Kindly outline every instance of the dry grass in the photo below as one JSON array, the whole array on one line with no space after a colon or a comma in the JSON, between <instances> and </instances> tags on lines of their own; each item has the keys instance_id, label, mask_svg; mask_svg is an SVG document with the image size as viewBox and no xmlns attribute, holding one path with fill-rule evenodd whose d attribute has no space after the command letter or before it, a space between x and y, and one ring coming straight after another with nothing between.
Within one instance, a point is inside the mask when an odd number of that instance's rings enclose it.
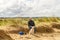
<instances>
[{"instance_id":1,"label":"dry grass","mask_svg":"<svg viewBox=\"0 0 60 40\"><path fill-rule=\"evenodd\" d=\"M46 25L46 24L38 26L37 28L36 26L36 32L39 33L37 32L42 33L52 33L56 30L52 29L55 28L60 29L60 23L50 23L50 25ZM26 33L30 32L29 31L29 29L24 27L25 26L13 25L15 24L9 26L17 29L18 30L13 30L9 32L12 33L17 33L21 31L25 32Z\"/></svg>"},{"instance_id":2,"label":"dry grass","mask_svg":"<svg viewBox=\"0 0 60 40\"><path fill-rule=\"evenodd\" d=\"M53 33L54 32L53 28L49 27L42 26L40 27L36 27L36 31L42 33Z\"/></svg>"},{"instance_id":3,"label":"dry grass","mask_svg":"<svg viewBox=\"0 0 60 40\"><path fill-rule=\"evenodd\" d=\"M3 19L0 19L0 26L3 26L3 30L0 30L0 40L14 40L12 38L14 38L15 36L17 37L18 34L21 31L25 32L25 33L29 33L29 29L25 27L27 26L28 18L7 18L3 20ZM52 33L55 32L54 28L60 29L60 24L57 24L58 22L60 22L60 18L50 18L49 17L48 18L47 17L45 18L43 17L43 18L33 18L34 21L34 20L37 26L36 26L36 31L37 33ZM9 35L7 35L9 33L12 34L11 37ZM8 28L4 28L6 24ZM56 22L56 23L51 23L51 22ZM7 31L7 34L4 31ZM18 38L19 40L21 40L19 39L20 38L20 36ZM46 23L46 24L42 24L42 23ZM50 24L50 25L47 25L47 24ZM4 30L4 29L7 29L7 30ZM38 39L38 38L35 38ZM12 36L12 35L14 35ZM51 24L50 24L51 23ZM42 24L42 25L41 24ZM3 30L4 30L4 31ZM59 31L60 32L60 31ZM17 34L17 35L16 34ZM52 35L53 35L53 34ZM12 38L11 37L12 37ZM15 38L16 39L16 38ZM43 39L43 38L42 39ZM45 39L44 39L45 40ZM49 39L48 40L49 40Z\"/></svg>"},{"instance_id":4,"label":"dry grass","mask_svg":"<svg viewBox=\"0 0 60 40\"><path fill-rule=\"evenodd\" d=\"M36 32L45 33L50 33L54 32L53 28L48 26L49 25L44 25L42 26L34 28L36 29ZM18 30L13 30L9 32L12 33L20 33L18 32L22 31L26 33L30 32L29 31L29 30L30 29L19 26L18 27L14 25L9 25L12 27L16 28Z\"/></svg>"},{"instance_id":5,"label":"dry grass","mask_svg":"<svg viewBox=\"0 0 60 40\"><path fill-rule=\"evenodd\" d=\"M27 28L21 27L23 26L15 25L14 24L12 25L8 26L16 29L15 31L14 29L8 32L11 33L15 34L16 32L16 34L20 32L21 31L25 32L26 33L30 32L29 31L29 29Z\"/></svg>"},{"instance_id":6,"label":"dry grass","mask_svg":"<svg viewBox=\"0 0 60 40\"><path fill-rule=\"evenodd\" d=\"M14 40L2 30L0 30L0 40Z\"/></svg>"},{"instance_id":7,"label":"dry grass","mask_svg":"<svg viewBox=\"0 0 60 40\"><path fill-rule=\"evenodd\" d=\"M53 23L51 24L53 28L55 28L60 29L60 23Z\"/></svg>"}]
</instances>

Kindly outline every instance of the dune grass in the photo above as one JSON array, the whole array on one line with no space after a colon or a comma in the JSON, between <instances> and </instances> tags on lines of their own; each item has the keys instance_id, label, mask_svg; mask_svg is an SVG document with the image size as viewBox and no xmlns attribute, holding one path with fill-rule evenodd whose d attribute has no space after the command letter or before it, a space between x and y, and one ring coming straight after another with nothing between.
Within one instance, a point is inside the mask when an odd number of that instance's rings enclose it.
<instances>
[{"instance_id":1,"label":"dune grass","mask_svg":"<svg viewBox=\"0 0 60 40\"><path fill-rule=\"evenodd\" d=\"M51 24L53 28L60 29L60 23L53 23Z\"/></svg>"},{"instance_id":2,"label":"dune grass","mask_svg":"<svg viewBox=\"0 0 60 40\"><path fill-rule=\"evenodd\" d=\"M42 32L40 33L47 32L49 33L55 31L51 28L56 28L60 29L60 24L56 24L60 22L60 18L56 17L41 17L39 18L33 18L34 22L35 20L36 28L37 32ZM3 26L8 25L9 27L9 24L11 28L12 27L18 28L16 27L20 27L22 28L17 31L21 31L19 30L27 32L29 31L27 27L28 27L27 24L27 23L29 19L30 18L3 18L1 19L0 20L0 26ZM45 23L49 23L50 25L50 22L52 27L48 27L51 25L47 26L43 24L43 26L41 26L42 22ZM55 22L55 23L54 24L54 22ZM39 26L39 27L38 28L38 26Z\"/></svg>"},{"instance_id":3,"label":"dune grass","mask_svg":"<svg viewBox=\"0 0 60 40\"><path fill-rule=\"evenodd\" d=\"M0 40L14 40L2 30L0 30Z\"/></svg>"},{"instance_id":4,"label":"dune grass","mask_svg":"<svg viewBox=\"0 0 60 40\"><path fill-rule=\"evenodd\" d=\"M3 18L1 19L0 20L0 26L3 25L7 25L14 24L23 25L27 25L27 23L29 19L30 18ZM48 22L50 23L51 22L60 22L60 18L56 17L41 17L39 18L33 18L33 20L34 20L36 25L37 25L42 22L46 22L44 23Z\"/></svg>"}]
</instances>

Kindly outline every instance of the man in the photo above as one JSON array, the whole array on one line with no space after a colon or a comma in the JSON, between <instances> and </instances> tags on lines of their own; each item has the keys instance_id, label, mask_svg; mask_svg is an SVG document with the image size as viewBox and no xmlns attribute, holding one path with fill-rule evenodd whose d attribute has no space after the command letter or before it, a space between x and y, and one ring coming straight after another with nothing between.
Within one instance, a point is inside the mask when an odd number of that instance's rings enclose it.
<instances>
[{"instance_id":1,"label":"man","mask_svg":"<svg viewBox=\"0 0 60 40\"><path fill-rule=\"evenodd\" d=\"M29 31L30 30L31 30L33 26L34 28L34 33L35 31L35 24L33 20L32 19L31 17L28 22Z\"/></svg>"}]
</instances>

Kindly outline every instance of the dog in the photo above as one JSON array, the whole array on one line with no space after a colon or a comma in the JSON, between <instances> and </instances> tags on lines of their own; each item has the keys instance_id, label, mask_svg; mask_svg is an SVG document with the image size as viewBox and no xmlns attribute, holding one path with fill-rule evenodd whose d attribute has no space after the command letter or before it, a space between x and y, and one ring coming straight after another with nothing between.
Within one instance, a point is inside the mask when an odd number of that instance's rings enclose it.
<instances>
[{"instance_id":1,"label":"dog","mask_svg":"<svg viewBox=\"0 0 60 40\"><path fill-rule=\"evenodd\" d=\"M34 25L29 32L29 34L34 34Z\"/></svg>"}]
</instances>

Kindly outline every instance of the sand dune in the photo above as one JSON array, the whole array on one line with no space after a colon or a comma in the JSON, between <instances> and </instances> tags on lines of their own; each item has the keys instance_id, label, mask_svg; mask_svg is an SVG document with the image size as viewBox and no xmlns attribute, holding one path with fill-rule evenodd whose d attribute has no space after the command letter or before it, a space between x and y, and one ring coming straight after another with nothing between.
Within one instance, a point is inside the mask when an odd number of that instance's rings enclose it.
<instances>
[{"instance_id":1,"label":"sand dune","mask_svg":"<svg viewBox=\"0 0 60 40\"><path fill-rule=\"evenodd\" d=\"M40 28L44 26L42 26L38 27L41 29L36 28L39 30L42 30L40 32L36 32L33 36L32 34L30 35L29 36L28 31L25 31L27 30L29 29L26 29L22 28L23 29L25 30L20 30L22 29L20 28L22 27L18 27L14 28L16 27L5 26L1 26L0 29L1 30L0 33L1 36L0 37L0 40L2 36L4 39L3 40L4 40L6 39L4 38L8 38L6 40L13 40L13 39L16 40L60 40L60 29L54 28L56 27L51 27L45 26L44 28ZM28 34L21 35L20 36L19 31L20 31L24 31ZM50 33L46 33L49 32L53 29L55 31ZM45 30L49 29L47 30L50 30L45 32ZM55 25L57 26L56 23ZM53 28L51 29L49 28ZM46 27L48 28L45 28ZM43 29L44 29L44 30L43 31ZM1 32L1 31L2 31L3 32ZM41 32L42 31L44 32ZM4 32L6 33L3 33Z\"/></svg>"}]
</instances>

